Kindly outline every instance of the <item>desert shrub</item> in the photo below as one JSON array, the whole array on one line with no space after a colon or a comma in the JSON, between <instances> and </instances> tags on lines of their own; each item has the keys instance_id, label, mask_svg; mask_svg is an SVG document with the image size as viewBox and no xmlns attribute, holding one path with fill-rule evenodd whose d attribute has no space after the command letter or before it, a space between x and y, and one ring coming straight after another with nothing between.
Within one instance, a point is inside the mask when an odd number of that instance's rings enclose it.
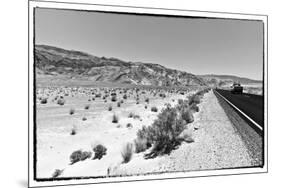
<instances>
[{"instance_id":1,"label":"desert shrub","mask_svg":"<svg viewBox=\"0 0 281 188\"><path fill-rule=\"evenodd\" d=\"M121 103L119 101L117 104L117 107L120 107L121 105Z\"/></svg>"},{"instance_id":2,"label":"desert shrub","mask_svg":"<svg viewBox=\"0 0 281 188\"><path fill-rule=\"evenodd\" d=\"M47 104L47 98L42 98L44 99L41 99L40 103L43 104Z\"/></svg>"},{"instance_id":3,"label":"desert shrub","mask_svg":"<svg viewBox=\"0 0 281 188\"><path fill-rule=\"evenodd\" d=\"M77 134L77 130L75 126L73 126L73 129L72 127L70 135L76 135Z\"/></svg>"},{"instance_id":4,"label":"desert shrub","mask_svg":"<svg viewBox=\"0 0 281 188\"><path fill-rule=\"evenodd\" d=\"M194 103L190 105L190 110L191 110L195 112L199 112L199 106L198 108L197 104Z\"/></svg>"},{"instance_id":5,"label":"desert shrub","mask_svg":"<svg viewBox=\"0 0 281 188\"><path fill-rule=\"evenodd\" d=\"M62 98L60 98L57 100L57 104L62 105L66 104L65 103L65 100Z\"/></svg>"},{"instance_id":6,"label":"desert shrub","mask_svg":"<svg viewBox=\"0 0 281 188\"><path fill-rule=\"evenodd\" d=\"M147 105L145 105L144 108L147 109Z\"/></svg>"},{"instance_id":7,"label":"desert shrub","mask_svg":"<svg viewBox=\"0 0 281 188\"><path fill-rule=\"evenodd\" d=\"M181 116L183 120L185 120L186 123L191 123L195 120L194 119L193 115L190 109L188 108L186 108L181 111Z\"/></svg>"},{"instance_id":8,"label":"desert shrub","mask_svg":"<svg viewBox=\"0 0 281 188\"><path fill-rule=\"evenodd\" d=\"M134 126L130 123L127 123L126 127L128 128L132 128Z\"/></svg>"},{"instance_id":9,"label":"desert shrub","mask_svg":"<svg viewBox=\"0 0 281 188\"><path fill-rule=\"evenodd\" d=\"M71 164L73 164L80 161L81 160L82 152L83 154L82 150L78 150L76 151L75 151L71 154L70 159Z\"/></svg>"},{"instance_id":10,"label":"desert shrub","mask_svg":"<svg viewBox=\"0 0 281 188\"><path fill-rule=\"evenodd\" d=\"M108 107L108 111L112 111L112 106L111 105Z\"/></svg>"},{"instance_id":11,"label":"desert shrub","mask_svg":"<svg viewBox=\"0 0 281 188\"><path fill-rule=\"evenodd\" d=\"M121 104L125 102L123 101L122 99L120 102Z\"/></svg>"},{"instance_id":12,"label":"desert shrub","mask_svg":"<svg viewBox=\"0 0 281 188\"><path fill-rule=\"evenodd\" d=\"M95 154L93 160L95 159L99 159L100 160L105 154L106 156L107 148L101 144L96 145L93 149L93 150Z\"/></svg>"},{"instance_id":13,"label":"desert shrub","mask_svg":"<svg viewBox=\"0 0 281 188\"><path fill-rule=\"evenodd\" d=\"M100 98L101 96L101 94L97 94L96 93L95 98Z\"/></svg>"},{"instance_id":14,"label":"desert shrub","mask_svg":"<svg viewBox=\"0 0 281 188\"><path fill-rule=\"evenodd\" d=\"M62 174L63 172L63 170L57 169L56 169L52 175L52 178L56 178Z\"/></svg>"},{"instance_id":15,"label":"desert shrub","mask_svg":"<svg viewBox=\"0 0 281 188\"><path fill-rule=\"evenodd\" d=\"M118 119L119 120L117 115L115 113L113 116L112 123L118 123Z\"/></svg>"},{"instance_id":16,"label":"desert shrub","mask_svg":"<svg viewBox=\"0 0 281 188\"><path fill-rule=\"evenodd\" d=\"M145 101L147 103L149 103L149 98L146 98Z\"/></svg>"},{"instance_id":17,"label":"desert shrub","mask_svg":"<svg viewBox=\"0 0 281 188\"><path fill-rule=\"evenodd\" d=\"M90 106L88 103L84 108L87 110L91 107Z\"/></svg>"},{"instance_id":18,"label":"desert shrub","mask_svg":"<svg viewBox=\"0 0 281 188\"><path fill-rule=\"evenodd\" d=\"M86 121L87 119L88 118L84 117L83 116L82 121Z\"/></svg>"},{"instance_id":19,"label":"desert shrub","mask_svg":"<svg viewBox=\"0 0 281 188\"><path fill-rule=\"evenodd\" d=\"M158 111L157 107L153 106L152 108L151 106L151 111L154 112L158 112Z\"/></svg>"},{"instance_id":20,"label":"desert shrub","mask_svg":"<svg viewBox=\"0 0 281 188\"><path fill-rule=\"evenodd\" d=\"M125 95L127 94L123 95L123 99L127 99L127 95Z\"/></svg>"},{"instance_id":21,"label":"desert shrub","mask_svg":"<svg viewBox=\"0 0 281 188\"><path fill-rule=\"evenodd\" d=\"M81 161L85 160L85 159L93 157L92 156L92 152L90 151L86 151L82 152L82 154L80 160Z\"/></svg>"},{"instance_id":22,"label":"desert shrub","mask_svg":"<svg viewBox=\"0 0 281 188\"><path fill-rule=\"evenodd\" d=\"M95 101L95 97L94 98L93 96L92 101Z\"/></svg>"},{"instance_id":23,"label":"desert shrub","mask_svg":"<svg viewBox=\"0 0 281 188\"><path fill-rule=\"evenodd\" d=\"M104 100L104 103L108 102L106 101L108 100Z\"/></svg>"},{"instance_id":24,"label":"desert shrub","mask_svg":"<svg viewBox=\"0 0 281 188\"><path fill-rule=\"evenodd\" d=\"M117 100L116 94L115 96L114 94L111 98L112 103L113 102L116 102Z\"/></svg>"},{"instance_id":25,"label":"desert shrub","mask_svg":"<svg viewBox=\"0 0 281 188\"><path fill-rule=\"evenodd\" d=\"M133 144L131 143L127 143L123 148L121 152L121 154L123 159L122 163L127 163L131 160L133 153Z\"/></svg>"},{"instance_id":26,"label":"desert shrub","mask_svg":"<svg viewBox=\"0 0 281 188\"><path fill-rule=\"evenodd\" d=\"M134 114L135 113L130 112L128 116L129 118L133 118Z\"/></svg>"},{"instance_id":27,"label":"desert shrub","mask_svg":"<svg viewBox=\"0 0 281 188\"><path fill-rule=\"evenodd\" d=\"M150 154L147 155L147 157L154 157L160 154L167 154L171 152L171 150L175 148L180 142L178 139L179 134L185 129L185 122L179 114L177 108L172 107L168 104L165 109L162 110L160 114L158 114L158 118L154 121L152 125L148 127L144 127L140 130L137 133L138 138L143 138L149 140L147 141L153 144L153 148Z\"/></svg>"},{"instance_id":28,"label":"desert shrub","mask_svg":"<svg viewBox=\"0 0 281 188\"><path fill-rule=\"evenodd\" d=\"M88 99L89 103L91 100L92 99Z\"/></svg>"},{"instance_id":29,"label":"desert shrub","mask_svg":"<svg viewBox=\"0 0 281 188\"><path fill-rule=\"evenodd\" d=\"M142 139L138 138L134 140L135 149L135 153L139 153L144 151L148 148L147 145L147 141L146 139Z\"/></svg>"},{"instance_id":30,"label":"desert shrub","mask_svg":"<svg viewBox=\"0 0 281 188\"><path fill-rule=\"evenodd\" d=\"M73 108L71 108L69 112L70 115L73 115L75 113L75 109Z\"/></svg>"}]
</instances>

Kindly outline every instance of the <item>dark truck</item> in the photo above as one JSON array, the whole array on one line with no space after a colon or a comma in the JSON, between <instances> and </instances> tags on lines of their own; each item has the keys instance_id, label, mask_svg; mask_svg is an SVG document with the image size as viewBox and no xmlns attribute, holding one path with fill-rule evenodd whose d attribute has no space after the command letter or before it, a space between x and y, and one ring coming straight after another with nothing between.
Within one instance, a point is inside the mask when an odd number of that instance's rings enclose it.
<instances>
[{"instance_id":1,"label":"dark truck","mask_svg":"<svg viewBox=\"0 0 281 188\"><path fill-rule=\"evenodd\" d=\"M231 93L236 94L242 94L243 92L243 88L240 83L233 83L233 85L231 87Z\"/></svg>"}]
</instances>

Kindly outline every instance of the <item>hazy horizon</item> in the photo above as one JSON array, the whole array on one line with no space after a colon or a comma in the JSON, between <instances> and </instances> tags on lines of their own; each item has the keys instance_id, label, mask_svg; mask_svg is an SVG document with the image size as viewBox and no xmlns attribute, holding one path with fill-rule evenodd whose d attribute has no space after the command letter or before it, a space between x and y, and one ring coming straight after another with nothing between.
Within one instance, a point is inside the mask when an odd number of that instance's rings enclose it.
<instances>
[{"instance_id":1,"label":"hazy horizon","mask_svg":"<svg viewBox=\"0 0 281 188\"><path fill-rule=\"evenodd\" d=\"M159 64L169 68L188 72L197 75L213 74L220 75L231 75L258 80L262 80L263 72L263 23L259 21L236 20L224 19L184 18L145 16L122 14L107 13L66 10L36 8L35 21L35 44L41 44L53 46L60 48L85 52L98 57L117 58L125 61L149 63Z\"/></svg>"}]
</instances>

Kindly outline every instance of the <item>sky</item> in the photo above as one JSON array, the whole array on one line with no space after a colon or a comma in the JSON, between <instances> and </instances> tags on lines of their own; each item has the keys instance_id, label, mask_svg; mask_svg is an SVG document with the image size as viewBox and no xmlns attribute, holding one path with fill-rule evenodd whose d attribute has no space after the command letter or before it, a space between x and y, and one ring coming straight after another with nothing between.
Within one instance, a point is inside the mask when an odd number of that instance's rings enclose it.
<instances>
[{"instance_id":1,"label":"sky","mask_svg":"<svg viewBox=\"0 0 281 188\"><path fill-rule=\"evenodd\" d=\"M218 19L166 17L108 13L40 8L36 8L35 15L35 43L49 45L71 50L83 51L96 56L114 57L122 60L134 62L154 63L162 65L166 67L183 71L195 74L214 74L233 75L262 80L263 68L263 25L262 21Z\"/></svg>"}]
</instances>

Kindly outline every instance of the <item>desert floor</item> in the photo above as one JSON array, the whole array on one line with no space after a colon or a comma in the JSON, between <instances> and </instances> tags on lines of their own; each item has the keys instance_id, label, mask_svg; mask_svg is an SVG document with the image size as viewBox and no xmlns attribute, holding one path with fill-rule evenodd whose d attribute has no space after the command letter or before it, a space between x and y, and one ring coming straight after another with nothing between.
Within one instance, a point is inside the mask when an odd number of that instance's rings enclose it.
<instances>
[{"instance_id":1,"label":"desert floor","mask_svg":"<svg viewBox=\"0 0 281 188\"><path fill-rule=\"evenodd\" d=\"M192 91L182 95L177 93L173 94L167 94L166 98L151 95L149 92L140 96L140 103L136 104L135 96L132 96L122 102L121 107L117 107L117 102L111 102L109 98L106 103L102 98L97 98L93 101L88 101L89 96L83 93L79 93L74 96L69 95L64 97L66 101L62 106L51 100L56 94L50 96L47 104L37 104L37 119L36 123L37 143L37 177L42 178L51 178L56 169L64 170L60 177L102 176L129 175L183 171L215 169L240 167L251 166L251 159L243 142L239 136L235 131L225 113L218 102L212 91L204 95L199 106L200 111L194 114L195 119L193 123L189 124L185 132L193 136L194 142L190 143L183 142L178 148L172 151L170 155L165 155L150 159L144 159L144 152L134 154L130 162L122 165L121 151L125 144L134 140L137 132L143 125L147 126L151 125L167 102L173 105L177 104L177 99L185 99L196 91ZM92 146L98 143L103 144L107 149L107 153L102 159L98 160L87 159L83 161L70 165L70 156L72 152L81 149L84 151L92 151ZM119 119L118 123L112 123L113 114L117 115ZM129 112L139 116L139 118L128 118ZM151 112L152 105L158 107L158 112ZM70 109L75 109L74 115L70 115ZM73 127L76 131L75 135L70 134ZM144 101L147 96L150 100L148 104ZM109 104L113 107L112 111L108 111ZM127 127L128 122L132 124L132 127ZM85 105L90 105L89 109L85 109ZM81 120L84 116L87 120Z\"/></svg>"}]
</instances>

